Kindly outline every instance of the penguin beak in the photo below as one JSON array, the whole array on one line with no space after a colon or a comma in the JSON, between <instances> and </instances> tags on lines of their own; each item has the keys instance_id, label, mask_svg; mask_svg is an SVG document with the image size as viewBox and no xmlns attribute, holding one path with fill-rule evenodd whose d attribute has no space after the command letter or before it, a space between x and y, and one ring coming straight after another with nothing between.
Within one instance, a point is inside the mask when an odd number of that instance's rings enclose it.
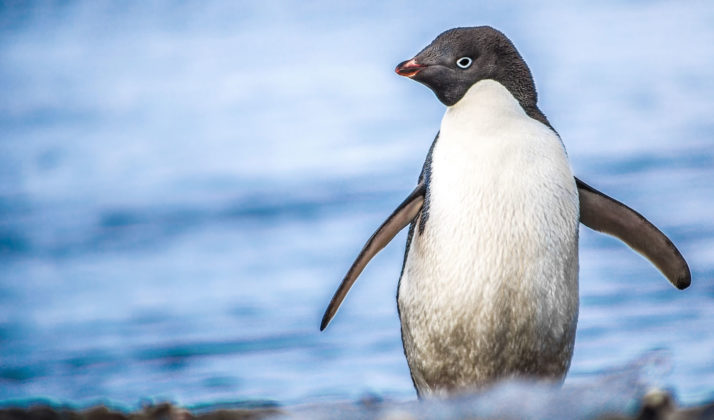
<instances>
[{"instance_id":1,"label":"penguin beak","mask_svg":"<svg viewBox=\"0 0 714 420\"><path fill-rule=\"evenodd\" d=\"M428 66L421 64L417 63L415 59L411 59L401 63L396 67L395 72L400 75L406 77L411 78L416 75L419 71Z\"/></svg>"}]
</instances>

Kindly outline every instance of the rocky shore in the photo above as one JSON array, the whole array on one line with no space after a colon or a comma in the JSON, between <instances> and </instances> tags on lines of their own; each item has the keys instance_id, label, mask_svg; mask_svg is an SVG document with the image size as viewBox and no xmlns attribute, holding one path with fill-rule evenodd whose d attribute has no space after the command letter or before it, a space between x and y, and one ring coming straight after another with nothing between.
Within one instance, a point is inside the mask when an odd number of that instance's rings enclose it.
<instances>
[{"instance_id":1,"label":"rocky shore","mask_svg":"<svg viewBox=\"0 0 714 420\"><path fill-rule=\"evenodd\" d=\"M644 395L635 407L617 412L599 412L591 406L589 413L566 407L532 412L518 411L518 407L511 407L499 413L498 407L479 413L479 404L470 398L442 400L416 401L401 403L378 401L367 399L354 403L334 403L289 407L279 407L268 404L256 407L224 409L220 408L193 411L168 403L153 405L128 413L102 406L83 409L39 405L23 408L0 408L0 420L210 420L232 420L277 418L300 419L370 419L389 420L446 419L496 419L541 418L578 418L617 420L671 420L714 419L714 401L693 407L679 407L672 396L665 391L655 390ZM586 400L575 404L587 405Z\"/></svg>"}]
</instances>

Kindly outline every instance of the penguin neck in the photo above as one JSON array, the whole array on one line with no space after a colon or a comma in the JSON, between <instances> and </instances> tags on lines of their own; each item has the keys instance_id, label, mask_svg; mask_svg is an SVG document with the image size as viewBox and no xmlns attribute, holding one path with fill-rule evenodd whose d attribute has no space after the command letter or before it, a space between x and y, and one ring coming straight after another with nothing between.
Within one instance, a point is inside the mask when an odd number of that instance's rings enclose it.
<instances>
[{"instance_id":1,"label":"penguin neck","mask_svg":"<svg viewBox=\"0 0 714 420\"><path fill-rule=\"evenodd\" d=\"M448 108L442 120L441 129L443 134L452 127L468 131L479 131L489 128L496 129L505 122L528 117L524 110L509 90L497 81L487 79L475 83L458 102Z\"/></svg>"},{"instance_id":2,"label":"penguin neck","mask_svg":"<svg viewBox=\"0 0 714 420\"><path fill-rule=\"evenodd\" d=\"M515 114L525 113L529 117L538 121L557 133L546 117L538 107L536 103L526 103L522 100L517 99L508 88L498 81L491 79L485 79L479 81L470 87L466 93L458 102L453 105L448 107L445 117L450 113L455 114L470 113L472 118L478 118L505 112Z\"/></svg>"}]
</instances>

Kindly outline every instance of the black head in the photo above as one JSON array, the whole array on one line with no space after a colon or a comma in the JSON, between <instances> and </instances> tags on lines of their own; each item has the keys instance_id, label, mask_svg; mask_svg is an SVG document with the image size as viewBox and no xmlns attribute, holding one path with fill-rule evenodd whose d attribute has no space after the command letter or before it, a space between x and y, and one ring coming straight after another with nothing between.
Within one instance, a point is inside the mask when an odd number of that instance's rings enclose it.
<instances>
[{"instance_id":1,"label":"black head","mask_svg":"<svg viewBox=\"0 0 714 420\"><path fill-rule=\"evenodd\" d=\"M470 87L480 80L491 79L503 84L528 112L529 108L536 109L537 95L531 74L526 64L510 40L502 33L488 26L451 29L439 35L436 39L413 58L399 64L396 69L397 73L422 83L431 89L442 103L448 106L454 105L463 97Z\"/></svg>"}]
</instances>

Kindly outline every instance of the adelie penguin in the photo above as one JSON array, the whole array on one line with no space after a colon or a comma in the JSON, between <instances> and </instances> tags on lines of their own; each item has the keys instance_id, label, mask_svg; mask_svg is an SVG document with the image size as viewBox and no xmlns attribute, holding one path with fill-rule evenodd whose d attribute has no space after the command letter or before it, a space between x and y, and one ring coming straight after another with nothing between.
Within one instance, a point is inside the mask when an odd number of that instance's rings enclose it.
<instances>
[{"instance_id":1,"label":"adelie penguin","mask_svg":"<svg viewBox=\"0 0 714 420\"><path fill-rule=\"evenodd\" d=\"M617 237L650 260L676 288L683 289L690 285L690 268L672 242L643 216L574 177L561 139L537 105L536 89L529 69L509 39L498 30L486 26L446 30L413 58L398 65L395 72L428 86L447 107L439 132L428 153L416 187L368 240L337 290L322 319L321 330L325 328L366 264L403 228L410 224L397 298L404 350L418 396L440 395L477 389L504 378L529 378L562 381L571 363L578 315L578 223Z\"/></svg>"}]
</instances>

